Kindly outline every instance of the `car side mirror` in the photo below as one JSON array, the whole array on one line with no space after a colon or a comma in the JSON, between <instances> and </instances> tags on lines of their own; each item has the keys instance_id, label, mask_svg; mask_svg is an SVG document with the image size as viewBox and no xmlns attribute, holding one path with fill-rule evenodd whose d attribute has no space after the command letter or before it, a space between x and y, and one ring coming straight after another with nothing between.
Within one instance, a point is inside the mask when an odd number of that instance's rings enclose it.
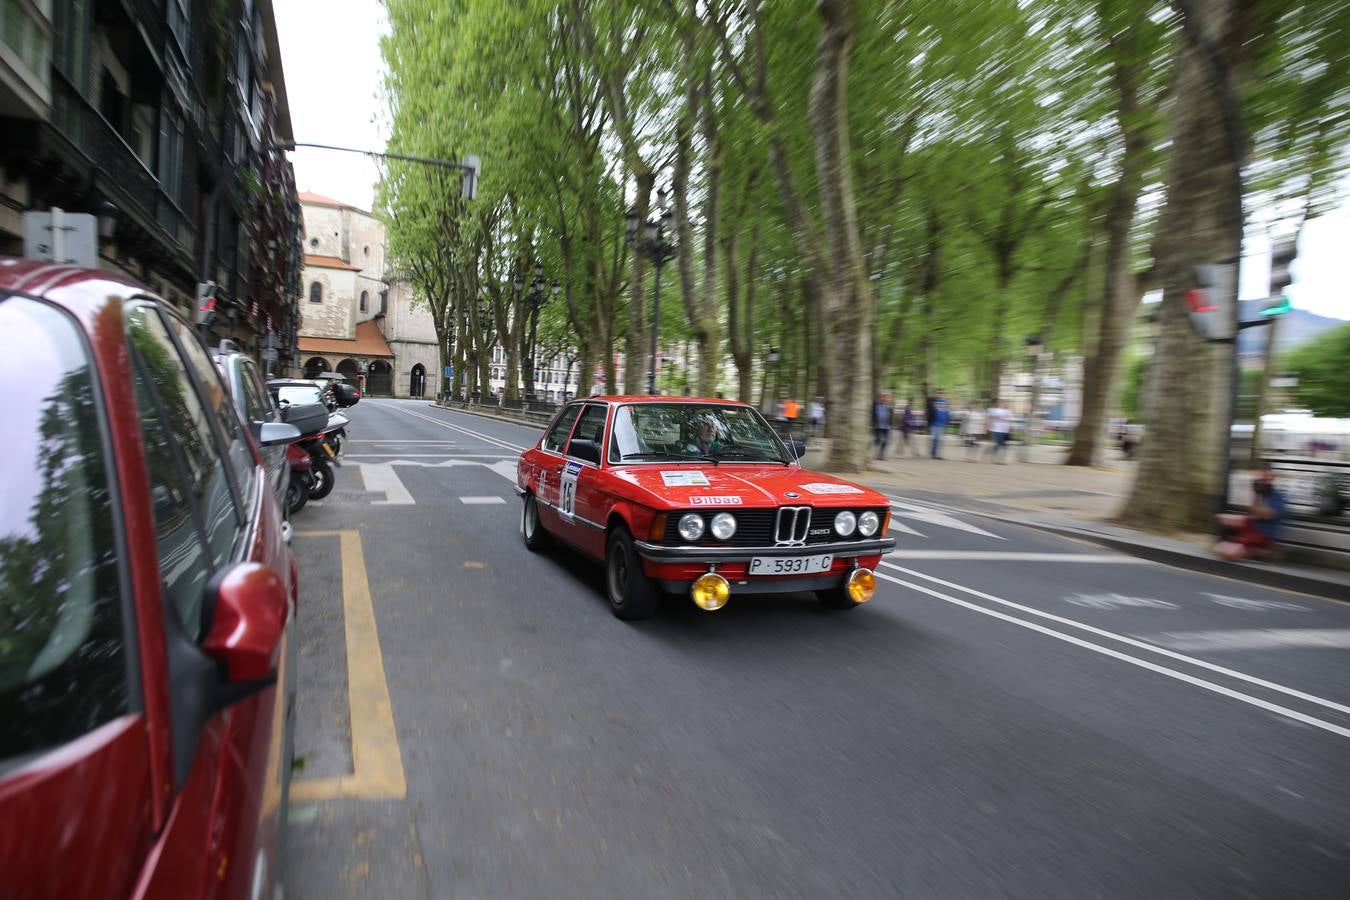
<instances>
[{"instance_id":1,"label":"car side mirror","mask_svg":"<svg viewBox=\"0 0 1350 900\"><path fill-rule=\"evenodd\" d=\"M288 613L288 600L285 585L274 570L255 562L244 562L228 568L214 578L208 588L212 605L210 629L200 648L220 664L225 682L221 706L236 701L273 683L276 677L281 641Z\"/></svg>"},{"instance_id":2,"label":"car side mirror","mask_svg":"<svg viewBox=\"0 0 1350 900\"><path fill-rule=\"evenodd\" d=\"M600 448L596 442L582 439L573 439L568 446L568 455L600 466Z\"/></svg>"},{"instance_id":3,"label":"car side mirror","mask_svg":"<svg viewBox=\"0 0 1350 900\"><path fill-rule=\"evenodd\" d=\"M268 447L292 443L300 439L302 435L298 428L293 425L282 422L264 422L259 425L258 442L261 447Z\"/></svg>"},{"instance_id":4,"label":"car side mirror","mask_svg":"<svg viewBox=\"0 0 1350 900\"><path fill-rule=\"evenodd\" d=\"M786 443L795 460L799 461L805 456L806 450L806 444L799 440L791 440Z\"/></svg>"}]
</instances>

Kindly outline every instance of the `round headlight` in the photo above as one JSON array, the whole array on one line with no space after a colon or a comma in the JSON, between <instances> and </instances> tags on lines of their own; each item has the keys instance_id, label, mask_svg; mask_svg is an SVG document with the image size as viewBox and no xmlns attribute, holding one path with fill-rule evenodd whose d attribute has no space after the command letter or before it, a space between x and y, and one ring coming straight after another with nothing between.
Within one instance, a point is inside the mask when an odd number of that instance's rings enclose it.
<instances>
[{"instance_id":1,"label":"round headlight","mask_svg":"<svg viewBox=\"0 0 1350 900\"><path fill-rule=\"evenodd\" d=\"M838 513L834 520L834 528L837 534L844 537L851 535L854 531L857 524L857 520L853 512L845 510Z\"/></svg>"},{"instance_id":2,"label":"round headlight","mask_svg":"<svg viewBox=\"0 0 1350 900\"><path fill-rule=\"evenodd\" d=\"M694 541L701 537L705 527L703 518L697 514L687 513L680 518L678 525L679 534L685 541Z\"/></svg>"},{"instance_id":3,"label":"round headlight","mask_svg":"<svg viewBox=\"0 0 1350 900\"><path fill-rule=\"evenodd\" d=\"M877 533L880 522L878 514L873 511L866 511L858 517L858 529L863 536L870 537Z\"/></svg>"},{"instance_id":4,"label":"round headlight","mask_svg":"<svg viewBox=\"0 0 1350 900\"><path fill-rule=\"evenodd\" d=\"M737 523L733 515L723 512L715 515L711 521L710 530L713 536L719 540L726 540L732 537L736 531Z\"/></svg>"}]
</instances>

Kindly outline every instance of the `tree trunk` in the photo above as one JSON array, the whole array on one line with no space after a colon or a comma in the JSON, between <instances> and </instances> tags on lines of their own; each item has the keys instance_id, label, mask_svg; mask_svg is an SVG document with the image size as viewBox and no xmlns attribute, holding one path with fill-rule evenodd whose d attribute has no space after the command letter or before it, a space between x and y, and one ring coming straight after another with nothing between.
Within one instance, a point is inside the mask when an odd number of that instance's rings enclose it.
<instances>
[{"instance_id":1,"label":"tree trunk","mask_svg":"<svg viewBox=\"0 0 1350 900\"><path fill-rule=\"evenodd\" d=\"M645 376L650 362L647 351L647 320L645 298L646 273L648 262L647 255L635 248L632 254L632 275L628 313L628 323L625 338L625 364L623 390L625 394L639 394L645 392ZM648 170L634 173L637 190L635 208L639 224L639 237L650 212L650 200L656 176Z\"/></svg>"},{"instance_id":2,"label":"tree trunk","mask_svg":"<svg viewBox=\"0 0 1350 900\"><path fill-rule=\"evenodd\" d=\"M1240 168L1243 142L1231 74L1243 68L1246 53L1256 53L1261 34L1246 34L1242 0L1191 0L1182 6L1183 27L1178 46L1167 199L1154 252L1165 291L1160 310L1157 392L1148 431L1140 449L1140 462L1120 520L1125 524L1156 529L1209 531L1226 490L1232 345L1206 343L1189 326L1185 296L1194 265L1235 262L1240 258L1243 224ZM1228 298L1236 315L1236 296Z\"/></svg>"},{"instance_id":3,"label":"tree trunk","mask_svg":"<svg viewBox=\"0 0 1350 900\"><path fill-rule=\"evenodd\" d=\"M852 176L847 107L848 57L854 39L853 0L818 0L817 9L822 25L809 107L824 231L828 249L821 286L824 305L833 329L833 353L839 364L832 375L827 396L830 420L834 422L829 466L836 471L857 472L866 467L869 444L868 419L872 331L876 310L861 251Z\"/></svg>"}]
</instances>

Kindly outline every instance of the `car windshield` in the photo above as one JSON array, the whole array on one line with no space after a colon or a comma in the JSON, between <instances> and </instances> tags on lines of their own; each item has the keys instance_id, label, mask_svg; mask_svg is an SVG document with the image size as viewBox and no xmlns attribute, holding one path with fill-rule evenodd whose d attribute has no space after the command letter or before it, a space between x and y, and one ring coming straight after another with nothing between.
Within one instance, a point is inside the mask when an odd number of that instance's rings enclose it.
<instances>
[{"instance_id":1,"label":"car windshield","mask_svg":"<svg viewBox=\"0 0 1350 900\"><path fill-rule=\"evenodd\" d=\"M310 385L282 385L277 388L278 401L294 405L322 403L319 387Z\"/></svg>"},{"instance_id":2,"label":"car windshield","mask_svg":"<svg viewBox=\"0 0 1350 900\"><path fill-rule=\"evenodd\" d=\"M782 444L760 415L750 407L715 404L680 403L642 403L620 406L615 416L610 451L611 462L652 460L705 459L716 461L736 461L789 463L789 458Z\"/></svg>"}]
</instances>

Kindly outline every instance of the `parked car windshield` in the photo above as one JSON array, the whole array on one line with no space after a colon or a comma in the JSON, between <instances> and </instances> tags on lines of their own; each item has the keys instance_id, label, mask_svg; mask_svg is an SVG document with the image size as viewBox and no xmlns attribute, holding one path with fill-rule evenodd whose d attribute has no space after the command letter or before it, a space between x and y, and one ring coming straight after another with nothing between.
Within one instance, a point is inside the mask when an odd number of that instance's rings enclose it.
<instances>
[{"instance_id":1,"label":"parked car windshield","mask_svg":"<svg viewBox=\"0 0 1350 900\"><path fill-rule=\"evenodd\" d=\"M751 407L714 404L682 403L640 403L620 406L615 417L610 452L611 462L636 462L646 460L709 459L715 461L744 461L788 464L790 459L785 448L762 417Z\"/></svg>"},{"instance_id":2,"label":"parked car windshield","mask_svg":"<svg viewBox=\"0 0 1350 900\"><path fill-rule=\"evenodd\" d=\"M52 307L24 297L0 298L0 375L7 384L5 441L0 445L0 773L30 756L75 739L130 709L111 489L100 425L99 402L87 350L72 320Z\"/></svg>"}]
</instances>

